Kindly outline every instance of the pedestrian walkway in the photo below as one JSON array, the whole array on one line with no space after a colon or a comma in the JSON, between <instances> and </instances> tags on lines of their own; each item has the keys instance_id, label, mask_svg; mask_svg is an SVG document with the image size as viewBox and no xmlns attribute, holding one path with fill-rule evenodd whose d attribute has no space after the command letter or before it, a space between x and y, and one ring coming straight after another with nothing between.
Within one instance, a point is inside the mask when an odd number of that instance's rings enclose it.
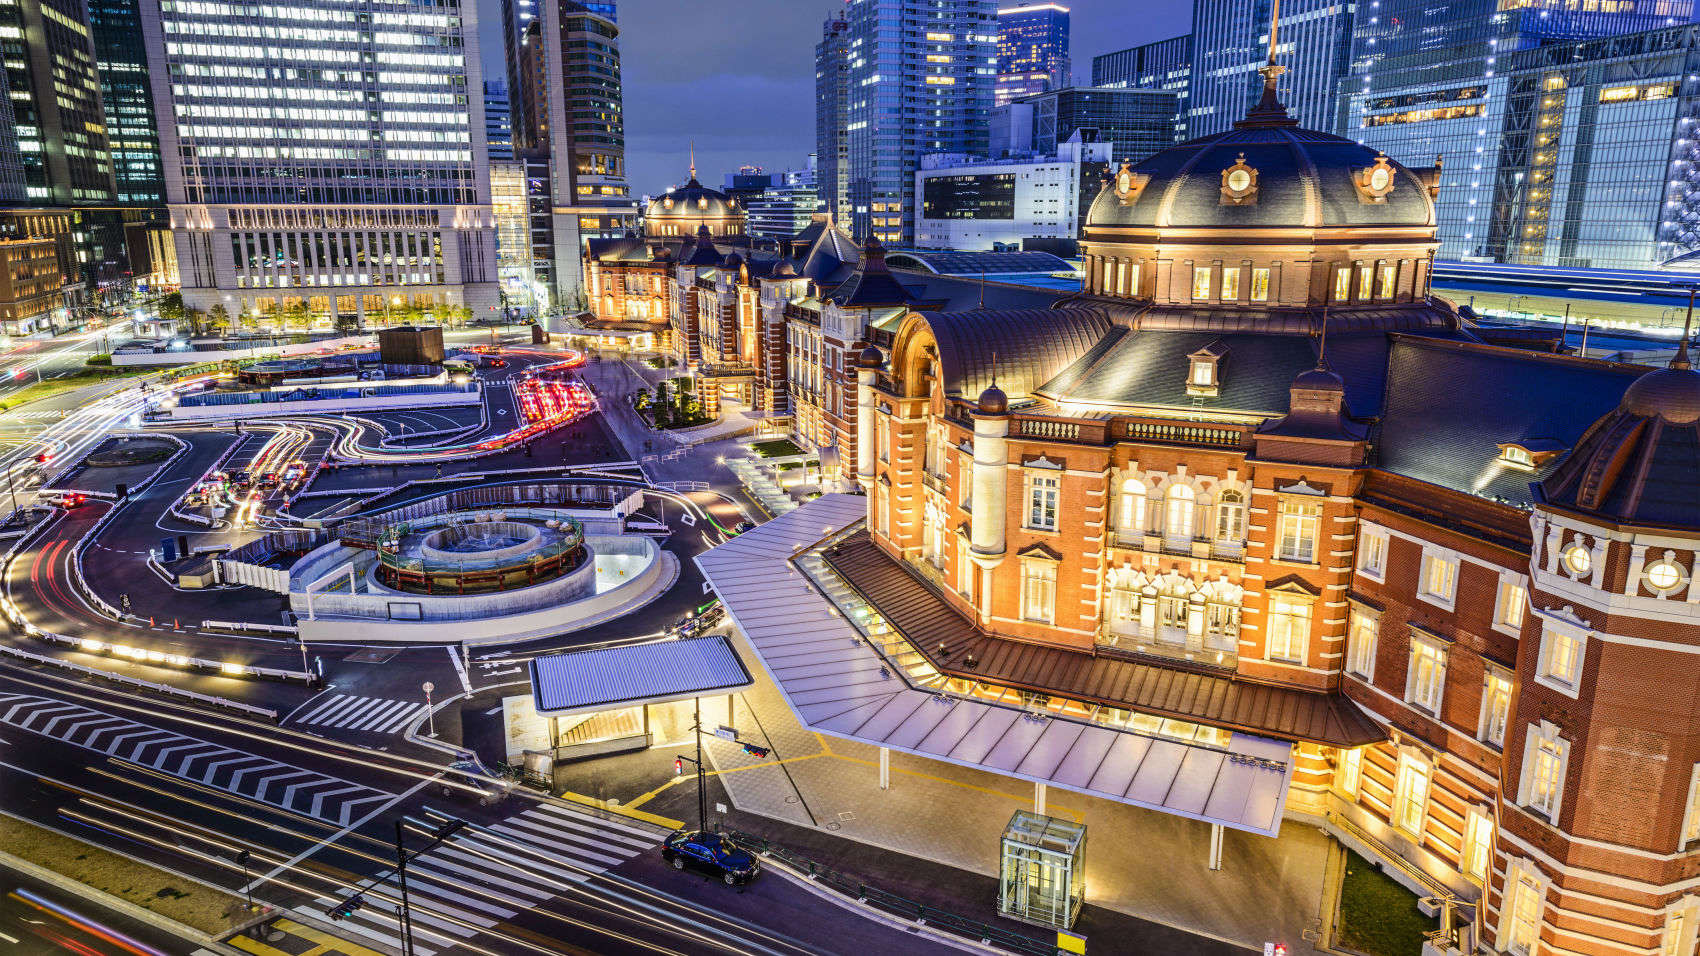
<instances>
[{"instance_id":1,"label":"pedestrian walkway","mask_svg":"<svg viewBox=\"0 0 1700 956\"><path fill-rule=\"evenodd\" d=\"M471 828L407 863L407 886L416 956L429 956L469 940L490 928L559 894L562 884L579 883L652 849L659 842L652 831L549 804L540 804L488 828ZM401 894L394 871L385 871L366 895L367 904L339 923L347 932L389 947L402 948L393 907ZM339 901L319 897L304 909L324 914Z\"/></svg>"},{"instance_id":2,"label":"pedestrian walkway","mask_svg":"<svg viewBox=\"0 0 1700 956\"><path fill-rule=\"evenodd\" d=\"M385 956L381 952L355 942L345 940L284 917L264 925L268 931L264 941L244 933L231 936L224 941L227 946L258 956ZM196 950L194 956L215 956L208 949Z\"/></svg>"},{"instance_id":3,"label":"pedestrian walkway","mask_svg":"<svg viewBox=\"0 0 1700 956\"><path fill-rule=\"evenodd\" d=\"M404 730L414 718L421 714L425 706L422 702L337 694L316 705L312 710L290 721L294 724L320 726L380 734L392 734Z\"/></svg>"},{"instance_id":4,"label":"pedestrian walkway","mask_svg":"<svg viewBox=\"0 0 1700 956\"><path fill-rule=\"evenodd\" d=\"M0 693L0 723L28 731L216 789L344 826L391 798L393 794L313 771L306 770L77 705L29 695Z\"/></svg>"}]
</instances>

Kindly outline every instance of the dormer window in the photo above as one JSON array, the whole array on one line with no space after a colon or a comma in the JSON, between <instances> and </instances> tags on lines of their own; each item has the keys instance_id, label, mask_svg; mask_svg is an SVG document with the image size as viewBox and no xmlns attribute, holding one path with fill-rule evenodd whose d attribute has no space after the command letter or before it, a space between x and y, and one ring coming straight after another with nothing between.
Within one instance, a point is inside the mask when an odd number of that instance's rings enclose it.
<instances>
[{"instance_id":1,"label":"dormer window","mask_svg":"<svg viewBox=\"0 0 1700 956\"><path fill-rule=\"evenodd\" d=\"M1500 464L1526 470L1534 470L1544 465L1564 451L1566 447L1555 441L1544 439L1530 439L1499 444L1500 454L1498 460Z\"/></svg>"},{"instance_id":2,"label":"dormer window","mask_svg":"<svg viewBox=\"0 0 1700 956\"><path fill-rule=\"evenodd\" d=\"M1215 396L1218 392L1220 381L1220 363L1228 350L1219 340L1188 356L1187 391L1189 395L1202 396Z\"/></svg>"}]
</instances>

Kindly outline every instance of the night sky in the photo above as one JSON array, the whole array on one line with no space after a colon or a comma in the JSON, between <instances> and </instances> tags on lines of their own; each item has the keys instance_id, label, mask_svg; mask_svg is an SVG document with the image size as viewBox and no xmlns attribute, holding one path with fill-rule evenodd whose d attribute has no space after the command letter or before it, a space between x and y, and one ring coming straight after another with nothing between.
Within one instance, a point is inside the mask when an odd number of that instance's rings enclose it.
<instances>
[{"instance_id":1,"label":"night sky","mask_svg":"<svg viewBox=\"0 0 1700 956\"><path fill-rule=\"evenodd\" d=\"M724 174L746 163L776 170L803 166L814 145L814 50L825 18L842 0L740 0L733 2L699 2L694 0L619 0L629 180L634 195L654 194L686 178L689 142L695 141L700 179L718 187ZM1072 9L1073 69L1080 83L1089 82L1092 56L1184 33L1190 28L1191 0L1062 0ZM497 0L479 0L487 76L503 77Z\"/></svg>"}]
</instances>

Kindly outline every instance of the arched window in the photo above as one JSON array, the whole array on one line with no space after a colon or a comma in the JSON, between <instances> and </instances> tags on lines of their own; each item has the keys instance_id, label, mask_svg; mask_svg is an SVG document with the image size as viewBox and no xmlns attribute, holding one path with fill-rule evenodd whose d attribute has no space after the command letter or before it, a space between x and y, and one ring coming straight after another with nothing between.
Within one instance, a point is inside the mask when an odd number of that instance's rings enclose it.
<instances>
[{"instance_id":1,"label":"arched window","mask_svg":"<svg viewBox=\"0 0 1700 956\"><path fill-rule=\"evenodd\" d=\"M607 317L613 317L615 308L614 297L610 294L604 296L603 302L604 308L604 315Z\"/></svg>"},{"instance_id":2,"label":"arched window","mask_svg":"<svg viewBox=\"0 0 1700 956\"><path fill-rule=\"evenodd\" d=\"M1142 534L1147 526L1146 511L1147 486L1137 478L1130 478L1124 481L1121 500L1119 528L1124 534L1135 535Z\"/></svg>"},{"instance_id":3,"label":"arched window","mask_svg":"<svg viewBox=\"0 0 1700 956\"><path fill-rule=\"evenodd\" d=\"M1244 539L1245 506L1243 493L1237 490L1229 489L1222 492L1219 496L1216 511L1216 539L1225 542L1238 542Z\"/></svg>"},{"instance_id":4,"label":"arched window","mask_svg":"<svg viewBox=\"0 0 1700 956\"><path fill-rule=\"evenodd\" d=\"M1174 539L1191 538L1193 531L1194 491L1189 485L1177 481L1170 486L1167 495L1166 534Z\"/></svg>"}]
</instances>

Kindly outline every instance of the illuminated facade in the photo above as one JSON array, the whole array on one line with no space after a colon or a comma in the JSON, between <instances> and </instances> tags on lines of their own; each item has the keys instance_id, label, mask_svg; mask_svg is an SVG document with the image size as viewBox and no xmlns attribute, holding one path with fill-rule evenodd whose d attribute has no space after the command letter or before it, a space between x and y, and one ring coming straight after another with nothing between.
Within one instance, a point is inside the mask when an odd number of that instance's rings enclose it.
<instances>
[{"instance_id":1,"label":"illuminated facade","mask_svg":"<svg viewBox=\"0 0 1700 956\"><path fill-rule=\"evenodd\" d=\"M996 69L997 17L993 0L955 0L943 8L922 0L850 0L842 11L826 21L816 53L817 143L821 196L829 212L859 238L870 234L889 245L912 243L913 229L907 215L913 204L914 176L920 155L933 152L985 153L986 115L992 105Z\"/></svg>"},{"instance_id":2,"label":"illuminated facade","mask_svg":"<svg viewBox=\"0 0 1700 956\"><path fill-rule=\"evenodd\" d=\"M1067 86L1070 80L1070 10L1056 3L1033 3L1000 8L997 13L998 23L997 73L993 106L1002 106L1019 98Z\"/></svg>"},{"instance_id":3,"label":"illuminated facade","mask_svg":"<svg viewBox=\"0 0 1700 956\"><path fill-rule=\"evenodd\" d=\"M165 166L166 187L185 305L206 312L221 307L232 317L303 307L318 321L365 322L399 301L422 307L462 306L481 318L497 310L497 264L484 131L476 10L452 4L421 12L372 3L350 5L316 0L262 8L220 2L185 4L146 0L143 19Z\"/></svg>"},{"instance_id":4,"label":"illuminated facade","mask_svg":"<svg viewBox=\"0 0 1700 956\"><path fill-rule=\"evenodd\" d=\"M1211 135L1229 129L1258 98L1262 83L1258 73L1268 46L1271 5L1267 0L1198 0L1194 4L1186 124L1187 136ZM1298 119L1308 127L1328 130L1336 112L1336 85L1344 71L1351 47L1354 16L1368 15L1369 4L1333 0L1281 0L1277 30L1277 60L1284 68L1280 84L1286 101ZM1374 15L1385 17L1385 12L1378 9Z\"/></svg>"},{"instance_id":5,"label":"illuminated facade","mask_svg":"<svg viewBox=\"0 0 1700 956\"><path fill-rule=\"evenodd\" d=\"M1556 336L1504 340L1428 294L1440 169L1407 167L1352 141L1299 128L1275 99L1272 75L1259 104L1235 127L1124 167L1095 199L1085 230L1086 291L1046 309L905 310L886 346L859 352L855 474L867 497L867 531L825 551L824 559L961 694L1015 692L1044 716L1096 713L1152 736L1217 747L1249 735L1290 746L1286 813L1321 826L1417 889L1459 901L1461 952L1691 955L1700 908L1691 877L1700 859L1700 747L1688 677L1700 644L1692 576L1700 570L1700 378L1685 354L1660 371L1558 355Z\"/></svg>"}]
</instances>

